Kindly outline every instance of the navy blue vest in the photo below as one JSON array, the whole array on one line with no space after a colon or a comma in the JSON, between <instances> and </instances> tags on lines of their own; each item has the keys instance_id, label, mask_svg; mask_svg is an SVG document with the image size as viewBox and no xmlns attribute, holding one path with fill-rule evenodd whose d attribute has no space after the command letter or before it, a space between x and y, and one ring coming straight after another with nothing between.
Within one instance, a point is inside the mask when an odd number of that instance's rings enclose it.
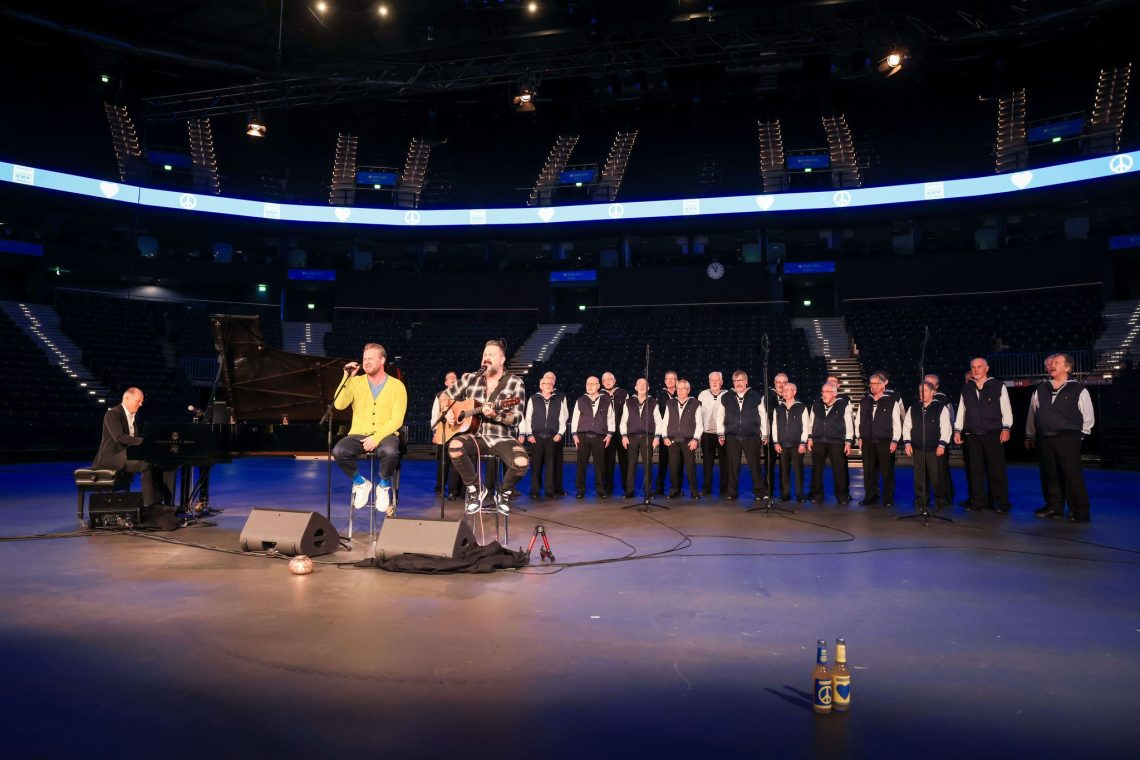
<instances>
[{"instance_id":1,"label":"navy blue vest","mask_svg":"<svg viewBox=\"0 0 1140 760\"><path fill-rule=\"evenodd\" d=\"M611 393L603 389L600 393L611 396L611 401L615 416L615 426L619 426L625 409L625 402L629 394L625 389L616 386Z\"/></svg>"},{"instance_id":2,"label":"navy blue vest","mask_svg":"<svg viewBox=\"0 0 1140 760\"><path fill-rule=\"evenodd\" d=\"M893 440L893 422L897 396L885 393L877 401L869 394L862 399L860 406L860 421L858 435L862 440L869 442L889 442Z\"/></svg>"},{"instance_id":3,"label":"navy blue vest","mask_svg":"<svg viewBox=\"0 0 1140 760\"><path fill-rule=\"evenodd\" d=\"M972 434L981 434L994 432L1002 429L1001 399L1002 383L994 378L989 378L983 385L979 393L976 385L972 380L963 386L961 397L961 403L966 413L964 432Z\"/></svg>"},{"instance_id":4,"label":"navy blue vest","mask_svg":"<svg viewBox=\"0 0 1140 760\"><path fill-rule=\"evenodd\" d=\"M646 400L639 410L639 403L636 396L630 396L626 401L625 405L627 436L642 438L647 434L656 436L656 431L654 415L656 408L656 399L647 396Z\"/></svg>"},{"instance_id":5,"label":"navy blue vest","mask_svg":"<svg viewBox=\"0 0 1140 760\"><path fill-rule=\"evenodd\" d=\"M821 399L817 399L812 405L813 423L811 437L814 442L823 443L843 443L847 442L846 433L846 427L844 419L847 402L847 398L837 398L829 412L825 414L825 406Z\"/></svg>"},{"instance_id":6,"label":"navy blue vest","mask_svg":"<svg viewBox=\"0 0 1140 760\"><path fill-rule=\"evenodd\" d=\"M785 447L798 447L802 439L803 427L803 413L806 405L797 400L790 409L783 402L775 408L776 428L773 435L774 441Z\"/></svg>"},{"instance_id":7,"label":"navy blue vest","mask_svg":"<svg viewBox=\"0 0 1140 760\"><path fill-rule=\"evenodd\" d=\"M680 410L680 402L675 398L668 401L667 405L670 417L666 432L666 436L672 439L690 439L695 437L697 415L700 409L700 404L691 395L686 401L684 411Z\"/></svg>"},{"instance_id":8,"label":"navy blue vest","mask_svg":"<svg viewBox=\"0 0 1140 760\"><path fill-rule=\"evenodd\" d=\"M1083 427L1083 418L1078 406L1081 393L1084 388L1083 384L1073 381L1067 382L1053 398L1051 382L1045 381L1039 385L1035 391L1038 404L1035 417L1036 431L1038 435L1049 436L1065 432L1080 432Z\"/></svg>"},{"instance_id":9,"label":"navy blue vest","mask_svg":"<svg viewBox=\"0 0 1140 760\"><path fill-rule=\"evenodd\" d=\"M565 432L559 428L559 422L564 402L564 396L559 392L554 392L548 401L540 394L531 397L530 401L532 405L531 418L531 435L538 437L551 437Z\"/></svg>"},{"instance_id":10,"label":"navy blue vest","mask_svg":"<svg viewBox=\"0 0 1140 760\"><path fill-rule=\"evenodd\" d=\"M924 410L920 401L911 406L911 424L910 441L913 448L928 452L935 451L942 442L940 424L942 411L945 407L944 403L938 400L933 400Z\"/></svg>"},{"instance_id":11,"label":"navy blue vest","mask_svg":"<svg viewBox=\"0 0 1140 760\"><path fill-rule=\"evenodd\" d=\"M606 393L599 393L596 404L592 404L588 395L580 396L577 401L579 413L578 426L574 433L587 433L592 432L603 436L610 433L607 420L611 399Z\"/></svg>"},{"instance_id":12,"label":"navy blue vest","mask_svg":"<svg viewBox=\"0 0 1140 760\"><path fill-rule=\"evenodd\" d=\"M742 438L760 437L761 422L757 408L762 400L761 394L752 389L748 389L744 396L742 410L738 395L735 390L730 391L722 396L721 401L725 409L724 418L725 429L722 434L727 437Z\"/></svg>"}]
</instances>

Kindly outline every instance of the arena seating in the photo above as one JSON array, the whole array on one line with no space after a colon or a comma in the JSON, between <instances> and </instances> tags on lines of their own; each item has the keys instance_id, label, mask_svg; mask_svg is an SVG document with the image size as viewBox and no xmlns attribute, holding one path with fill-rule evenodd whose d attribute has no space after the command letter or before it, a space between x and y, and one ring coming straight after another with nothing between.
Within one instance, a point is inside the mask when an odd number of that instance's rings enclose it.
<instances>
[{"instance_id":1,"label":"arena seating","mask_svg":"<svg viewBox=\"0 0 1140 760\"><path fill-rule=\"evenodd\" d=\"M926 372L938 373L951 396L956 395L971 357L1000 353L1070 351L1091 349L1103 328L1101 313L1104 305L1097 287L1053 289L1012 294L957 296L847 303L846 322L867 373L885 369L909 404L917 375L925 325L930 328L925 361Z\"/></svg>"},{"instance_id":2,"label":"arena seating","mask_svg":"<svg viewBox=\"0 0 1140 760\"><path fill-rule=\"evenodd\" d=\"M49 448L89 448L93 454L98 441L98 426L105 408L83 390L57 366L50 363L43 353L6 314L0 312L0 351L5 358L0 373L0 384L5 390L0 396L0 449L9 452L25 451Z\"/></svg>"},{"instance_id":3,"label":"arena seating","mask_svg":"<svg viewBox=\"0 0 1140 760\"><path fill-rule=\"evenodd\" d=\"M213 313L261 313L263 331L267 344L281 346L281 321L269 310L252 305L211 302L182 302L130 299L102 293L60 290L56 297L63 331L82 349L84 364L116 394L131 385L144 388L149 415L170 416L184 413L187 404L198 402L180 367L182 357L216 357L209 319Z\"/></svg>"},{"instance_id":4,"label":"arena seating","mask_svg":"<svg viewBox=\"0 0 1140 760\"><path fill-rule=\"evenodd\" d=\"M760 387L762 362L761 338L765 333L770 337L769 374L785 371L801 390L801 398L811 398L810 388L821 385L826 375L824 361L810 356L802 331L793 328L787 316L760 312L755 306L698 306L690 307L652 307L616 310L598 309L588 311L580 332L565 336L550 360L536 365L527 377L528 391L533 394L544 371L555 371L560 389L567 391L572 399L584 392L585 378L611 370L622 388L632 388L635 379L644 374L646 343L650 344L650 391L661 388L664 371L671 369L691 381L694 395L707 386L707 376L712 370L724 373L726 387L731 386L731 373L739 368L749 373L751 386Z\"/></svg>"}]
</instances>

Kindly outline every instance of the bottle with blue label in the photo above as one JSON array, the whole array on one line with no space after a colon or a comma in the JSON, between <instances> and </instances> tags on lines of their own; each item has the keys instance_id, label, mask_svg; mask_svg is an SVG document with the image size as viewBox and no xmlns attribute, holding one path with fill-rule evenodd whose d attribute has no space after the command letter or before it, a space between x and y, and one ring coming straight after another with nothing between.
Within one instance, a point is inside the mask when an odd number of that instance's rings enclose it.
<instances>
[{"instance_id":1,"label":"bottle with blue label","mask_svg":"<svg viewBox=\"0 0 1140 760\"><path fill-rule=\"evenodd\" d=\"M851 698L851 675L847 665L845 639L837 639L835 655L835 663L832 669L832 709L836 712L843 712L849 710Z\"/></svg>"},{"instance_id":2,"label":"bottle with blue label","mask_svg":"<svg viewBox=\"0 0 1140 760\"><path fill-rule=\"evenodd\" d=\"M828 668L826 641L820 639L817 643L817 656L812 678L813 692L813 711L818 714L829 714L832 710L832 675Z\"/></svg>"}]
</instances>

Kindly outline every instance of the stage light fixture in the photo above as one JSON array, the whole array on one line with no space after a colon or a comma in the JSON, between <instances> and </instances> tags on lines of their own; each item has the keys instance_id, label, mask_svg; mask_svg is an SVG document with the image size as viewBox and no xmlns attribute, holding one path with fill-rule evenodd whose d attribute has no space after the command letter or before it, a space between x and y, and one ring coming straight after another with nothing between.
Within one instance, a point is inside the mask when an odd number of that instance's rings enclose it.
<instances>
[{"instance_id":1,"label":"stage light fixture","mask_svg":"<svg viewBox=\"0 0 1140 760\"><path fill-rule=\"evenodd\" d=\"M538 6L537 2L529 2L527 5L527 11L532 15L536 14L538 10Z\"/></svg>"},{"instance_id":2,"label":"stage light fixture","mask_svg":"<svg viewBox=\"0 0 1140 760\"><path fill-rule=\"evenodd\" d=\"M518 112L531 112L535 111L535 106L534 102L535 90L534 85L528 80L524 80L520 87L519 91L513 99L513 102Z\"/></svg>"},{"instance_id":3,"label":"stage light fixture","mask_svg":"<svg viewBox=\"0 0 1140 760\"><path fill-rule=\"evenodd\" d=\"M383 18L387 18L389 14L389 10L388 6L384 4L380 4L377 9L378 15Z\"/></svg>"},{"instance_id":4,"label":"stage light fixture","mask_svg":"<svg viewBox=\"0 0 1140 760\"><path fill-rule=\"evenodd\" d=\"M318 13L323 14L327 13L329 7L327 3L322 0L315 4L315 9Z\"/></svg>"},{"instance_id":5,"label":"stage light fixture","mask_svg":"<svg viewBox=\"0 0 1140 760\"><path fill-rule=\"evenodd\" d=\"M105 84L109 83L110 81L110 76L106 74L102 74L100 77L101 82Z\"/></svg>"},{"instance_id":6,"label":"stage light fixture","mask_svg":"<svg viewBox=\"0 0 1140 760\"><path fill-rule=\"evenodd\" d=\"M877 68L879 72L884 74L888 77L895 75L901 70L908 59L907 52L903 49L897 48L889 51L887 55L882 58L878 64Z\"/></svg>"},{"instance_id":7,"label":"stage light fixture","mask_svg":"<svg viewBox=\"0 0 1140 760\"><path fill-rule=\"evenodd\" d=\"M254 116L248 121L245 134L251 137L258 138L264 138L267 132L267 128L260 116Z\"/></svg>"}]
</instances>

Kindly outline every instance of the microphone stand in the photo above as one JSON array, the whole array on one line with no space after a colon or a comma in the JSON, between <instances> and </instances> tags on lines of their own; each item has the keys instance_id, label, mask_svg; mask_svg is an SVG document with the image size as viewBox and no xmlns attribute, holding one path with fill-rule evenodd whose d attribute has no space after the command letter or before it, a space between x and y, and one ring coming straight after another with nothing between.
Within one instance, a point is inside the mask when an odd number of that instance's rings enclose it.
<instances>
[{"instance_id":1,"label":"microphone stand","mask_svg":"<svg viewBox=\"0 0 1140 760\"><path fill-rule=\"evenodd\" d=\"M775 511L791 514L795 514L795 509L775 506L773 496L773 481L779 473L779 465L775 462L776 466L772 468L772 476L766 484L766 503L762 506L755 506L745 511L748 512L763 512L765 516ZM769 369L768 359L770 348L768 333L763 333L761 340L761 346L763 354L762 373L764 392L762 397L764 401L763 406L765 416L769 413L767 402L769 387L768 373ZM769 447L775 434L775 429L770 429L769 436L763 445L764 461L761 465L760 471L765 472L771 455L775 451ZM737 467L737 462L732 464Z\"/></svg>"},{"instance_id":2,"label":"microphone stand","mask_svg":"<svg viewBox=\"0 0 1140 760\"><path fill-rule=\"evenodd\" d=\"M929 498L937 498L933 482L927 487L930 492L929 497L922 502L917 513L908 515L896 516L895 520L921 519L924 526L928 526L931 518L948 522L954 521L950 518L931 513L927 505ZM924 368L926 347L929 337L929 326L924 324L924 336L920 354L918 367L919 373L919 395L918 404L922 406L922 389L925 376ZM928 454L926 446L925 408L920 416L924 422L921 433L922 439L922 447L923 465L922 480L926 482L926 458ZM949 456L948 446L943 456ZM912 458L912 469L916 466ZM938 471L937 462L934 470Z\"/></svg>"},{"instance_id":3,"label":"microphone stand","mask_svg":"<svg viewBox=\"0 0 1140 760\"><path fill-rule=\"evenodd\" d=\"M639 512L649 512L652 508L670 510L669 506L657 503L652 500L652 479L651 475L653 456L652 438L656 431L651 434L647 426L645 437L645 461L643 479L644 496L641 504L634 503L623 506L622 510L636 507ZM649 371L650 346L647 341L645 359L645 378L648 383ZM646 404L651 403L647 392ZM655 418L651 409L650 420ZM654 407L656 406L656 401L652 400ZM659 461L658 467L662 466Z\"/></svg>"},{"instance_id":4,"label":"microphone stand","mask_svg":"<svg viewBox=\"0 0 1140 760\"><path fill-rule=\"evenodd\" d=\"M356 374L355 372L342 380L318 424L321 425L327 423L327 472L326 517L331 523L332 458L332 432L334 405L342 390L347 387L348 381Z\"/></svg>"}]
</instances>

